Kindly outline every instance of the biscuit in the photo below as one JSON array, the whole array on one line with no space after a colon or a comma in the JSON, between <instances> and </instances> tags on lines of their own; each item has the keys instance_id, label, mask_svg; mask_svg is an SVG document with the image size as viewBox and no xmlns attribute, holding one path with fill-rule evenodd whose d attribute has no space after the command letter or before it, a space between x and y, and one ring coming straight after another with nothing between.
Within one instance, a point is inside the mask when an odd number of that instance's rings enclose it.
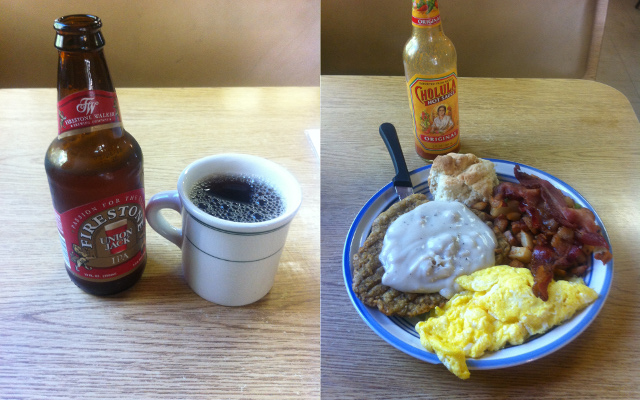
<instances>
[{"instance_id":1,"label":"biscuit","mask_svg":"<svg viewBox=\"0 0 640 400\"><path fill-rule=\"evenodd\" d=\"M430 190L435 200L458 201L470 206L481 201L489 201L493 193L493 188L499 184L493 163L487 160L483 160L472 154L465 154L451 153L436 157L431 168L428 180Z\"/></svg>"}]
</instances>

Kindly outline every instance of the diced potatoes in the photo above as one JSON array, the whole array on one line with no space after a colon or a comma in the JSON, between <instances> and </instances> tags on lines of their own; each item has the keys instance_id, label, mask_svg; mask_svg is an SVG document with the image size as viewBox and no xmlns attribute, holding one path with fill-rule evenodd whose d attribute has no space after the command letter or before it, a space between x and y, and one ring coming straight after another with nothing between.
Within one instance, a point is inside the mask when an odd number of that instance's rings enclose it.
<instances>
[{"instance_id":1,"label":"diced potatoes","mask_svg":"<svg viewBox=\"0 0 640 400\"><path fill-rule=\"evenodd\" d=\"M512 246L508 256L509 258L518 260L526 264L530 262L531 260L532 253L531 249L530 249L526 247L520 247Z\"/></svg>"},{"instance_id":2,"label":"diced potatoes","mask_svg":"<svg viewBox=\"0 0 640 400\"><path fill-rule=\"evenodd\" d=\"M533 236L528 232L522 231L518 232L518 236L521 246L525 247L531 250L534 246Z\"/></svg>"},{"instance_id":3,"label":"diced potatoes","mask_svg":"<svg viewBox=\"0 0 640 400\"><path fill-rule=\"evenodd\" d=\"M573 241L574 239L574 232L572 229L562 226L561 225L558 229L556 234L562 239L568 241Z\"/></svg>"},{"instance_id":4,"label":"diced potatoes","mask_svg":"<svg viewBox=\"0 0 640 400\"><path fill-rule=\"evenodd\" d=\"M492 217L496 217L500 215L505 215L513 211L508 207L498 207L496 208L491 208L490 213L490 214Z\"/></svg>"},{"instance_id":5,"label":"diced potatoes","mask_svg":"<svg viewBox=\"0 0 640 400\"><path fill-rule=\"evenodd\" d=\"M519 212L514 212L512 211L506 214L506 218L510 221L516 221L520 220L522 214Z\"/></svg>"}]
</instances>

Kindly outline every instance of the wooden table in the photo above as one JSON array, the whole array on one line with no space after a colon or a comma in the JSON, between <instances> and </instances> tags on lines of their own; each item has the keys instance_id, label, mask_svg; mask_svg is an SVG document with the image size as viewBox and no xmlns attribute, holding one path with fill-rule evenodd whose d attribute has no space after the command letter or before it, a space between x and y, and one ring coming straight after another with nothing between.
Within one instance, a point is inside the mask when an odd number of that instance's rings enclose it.
<instances>
[{"instance_id":1,"label":"wooden table","mask_svg":"<svg viewBox=\"0 0 640 400\"><path fill-rule=\"evenodd\" d=\"M147 226L148 263L141 281L126 293L101 299L84 293L71 282L65 270L43 162L45 151L56 135L56 91L52 89L0 89L0 205L0 239L3 264L0 279L0 398L93 399L134 399L320 398L320 245L319 160L304 131L320 127L320 91L316 88L234 88L118 89L118 93L125 126L143 147L147 199L159 191L175 189L179 173L191 162L207 155L229 152L243 152L268 158L291 170L303 186L303 205L291 226L273 289L260 302L244 307L224 307L205 301L190 290L182 275L180 250ZM168 217L179 224L179 214L167 210Z\"/></svg>"},{"instance_id":2,"label":"wooden table","mask_svg":"<svg viewBox=\"0 0 640 400\"><path fill-rule=\"evenodd\" d=\"M461 381L441 365L434 365L417 360L392 347L367 327L350 302L343 280L341 258L344 242L350 225L359 210L375 192L390 181L394 174L393 166L377 129L382 122L390 122L397 128L410 171L426 164L413 151L410 115L405 83L403 77L358 77L322 76L322 130L322 397L328 399L391 399L402 398L467 399L530 398L534 399L639 398L640 354L639 273L640 251L640 125L627 99L613 88L592 81L576 80L460 78L459 88L462 152L470 152L482 157L516 161L544 170L572 186L588 200L603 220L611 240L614 254L614 280L608 299L595 321L575 340L558 351L534 362L507 369L472 371L470 380Z\"/></svg>"}]
</instances>

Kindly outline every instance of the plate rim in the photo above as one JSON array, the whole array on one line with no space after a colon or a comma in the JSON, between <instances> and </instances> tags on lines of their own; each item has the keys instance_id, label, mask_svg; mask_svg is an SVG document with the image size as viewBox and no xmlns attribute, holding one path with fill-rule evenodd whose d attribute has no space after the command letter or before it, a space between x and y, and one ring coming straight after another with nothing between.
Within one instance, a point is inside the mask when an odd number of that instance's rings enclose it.
<instances>
[{"instance_id":1,"label":"plate rim","mask_svg":"<svg viewBox=\"0 0 640 400\"><path fill-rule=\"evenodd\" d=\"M351 256L350 250L353 245L354 236L357 229L366 212L377 199L393 188L393 183L389 182L370 197L357 213L348 231L343 249L342 262L343 279L352 304L362 319L371 330L393 347L417 359L434 364L441 364L435 353L428 352L425 348L418 349L393 335L378 322L368 317L371 311L383 314L371 307L364 305L357 297L352 289ZM604 265L605 271L602 288L596 301L576 315L582 315L582 321L554 340L531 351L494 360L488 359L484 356L477 359L467 358L466 361L469 369L493 369L504 368L524 364L541 358L561 349L576 338L591 325L601 310L609 294L613 278L613 259ZM505 166L513 166L517 165L535 172L538 176L546 178L556 187L556 183L570 190L572 197L577 198L593 212L604 237L613 253L608 233L602 221L593 206L576 190L565 182L546 172L522 163L492 158L483 158L496 164L505 164ZM430 169L432 164L417 168L410 172L411 177ZM418 183L413 186L422 186L426 181ZM492 353L486 355L495 354L503 350Z\"/></svg>"}]
</instances>

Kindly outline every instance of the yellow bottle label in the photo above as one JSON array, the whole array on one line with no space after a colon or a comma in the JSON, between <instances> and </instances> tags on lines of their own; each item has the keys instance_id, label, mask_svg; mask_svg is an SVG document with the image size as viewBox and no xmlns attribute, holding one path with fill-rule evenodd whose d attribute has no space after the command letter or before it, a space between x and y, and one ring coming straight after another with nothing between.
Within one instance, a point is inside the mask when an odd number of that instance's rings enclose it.
<instances>
[{"instance_id":1,"label":"yellow bottle label","mask_svg":"<svg viewBox=\"0 0 640 400\"><path fill-rule=\"evenodd\" d=\"M441 21L438 5L438 0L414 0L412 7L412 25L418 27L434 27L440 25Z\"/></svg>"},{"instance_id":2,"label":"yellow bottle label","mask_svg":"<svg viewBox=\"0 0 640 400\"><path fill-rule=\"evenodd\" d=\"M407 83L409 98L414 121L416 148L422 149L424 153L435 154L444 154L455 149L459 142L459 117L457 83L457 76L454 70L446 74L437 76L414 75Z\"/></svg>"}]
</instances>

